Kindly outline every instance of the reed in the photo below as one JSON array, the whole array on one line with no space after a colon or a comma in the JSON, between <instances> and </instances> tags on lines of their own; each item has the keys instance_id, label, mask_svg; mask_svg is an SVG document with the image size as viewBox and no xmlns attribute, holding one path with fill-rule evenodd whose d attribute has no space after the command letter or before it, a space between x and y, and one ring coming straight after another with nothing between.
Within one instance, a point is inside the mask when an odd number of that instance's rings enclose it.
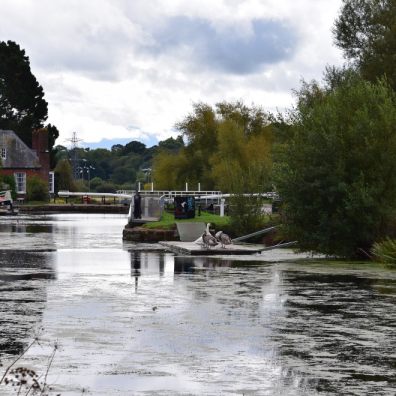
<instances>
[{"instance_id":1,"label":"reed","mask_svg":"<svg viewBox=\"0 0 396 396\"><path fill-rule=\"evenodd\" d=\"M396 265L396 239L387 238L382 241L374 243L372 250L373 255L375 260L384 263Z\"/></svg>"}]
</instances>

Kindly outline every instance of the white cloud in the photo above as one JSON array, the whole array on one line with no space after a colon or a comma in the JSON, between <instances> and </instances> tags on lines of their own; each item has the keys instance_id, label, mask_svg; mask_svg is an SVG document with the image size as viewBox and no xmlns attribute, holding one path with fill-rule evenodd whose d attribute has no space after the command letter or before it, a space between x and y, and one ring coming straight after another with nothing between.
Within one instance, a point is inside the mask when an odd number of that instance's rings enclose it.
<instances>
[{"instance_id":1,"label":"white cloud","mask_svg":"<svg viewBox=\"0 0 396 396\"><path fill-rule=\"evenodd\" d=\"M163 139L175 134L173 125L190 112L192 103L198 100L212 104L222 100L243 100L248 104L254 103L272 111L289 107L293 102L291 90L298 87L300 79L320 79L326 64L342 64L341 54L332 44L331 28L341 4L341 0L220 0L133 0L56 0L2 0L2 11L0 17L0 40L14 40L24 48L31 61L32 70L43 87L49 104L49 121L57 126L61 134L57 143L64 144L74 131L86 142L97 142L104 138Z\"/></svg>"}]
</instances>

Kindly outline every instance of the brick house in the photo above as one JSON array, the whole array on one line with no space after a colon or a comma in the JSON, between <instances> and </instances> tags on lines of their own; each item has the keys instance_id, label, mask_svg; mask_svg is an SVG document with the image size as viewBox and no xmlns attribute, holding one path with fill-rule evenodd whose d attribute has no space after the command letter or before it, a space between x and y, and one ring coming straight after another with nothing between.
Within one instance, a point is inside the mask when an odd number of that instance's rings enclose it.
<instances>
[{"instance_id":1,"label":"brick house","mask_svg":"<svg viewBox=\"0 0 396 396\"><path fill-rule=\"evenodd\" d=\"M34 130L32 134L32 148L29 148L12 130L0 130L0 160L1 158L0 174L14 176L16 184L16 191L19 198L25 198L26 192L26 183L28 178L34 176L38 176L48 183L50 193L54 193L54 173L50 171L50 162L48 144L48 133L46 129Z\"/></svg>"}]
</instances>

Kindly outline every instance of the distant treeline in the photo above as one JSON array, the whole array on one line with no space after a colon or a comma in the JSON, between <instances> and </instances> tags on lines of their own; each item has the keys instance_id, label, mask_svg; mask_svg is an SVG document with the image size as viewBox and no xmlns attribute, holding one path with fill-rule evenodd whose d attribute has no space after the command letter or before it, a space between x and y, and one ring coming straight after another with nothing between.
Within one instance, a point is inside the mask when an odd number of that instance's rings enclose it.
<instances>
[{"instance_id":1,"label":"distant treeline","mask_svg":"<svg viewBox=\"0 0 396 396\"><path fill-rule=\"evenodd\" d=\"M135 188L135 183L141 181L143 184L151 181L151 169L154 156L161 150L176 153L184 146L183 140L180 136L176 138L169 138L148 149L145 144L138 141L132 141L124 145L118 144L112 146L110 150L102 148L95 149L83 148L78 148L71 150L64 146L58 145L53 148L52 157L52 167L58 174L58 189L87 189L89 186L92 191L107 192L112 192L118 189L125 189L130 190ZM72 174L72 165L76 157L77 176L73 182Z\"/></svg>"}]
</instances>

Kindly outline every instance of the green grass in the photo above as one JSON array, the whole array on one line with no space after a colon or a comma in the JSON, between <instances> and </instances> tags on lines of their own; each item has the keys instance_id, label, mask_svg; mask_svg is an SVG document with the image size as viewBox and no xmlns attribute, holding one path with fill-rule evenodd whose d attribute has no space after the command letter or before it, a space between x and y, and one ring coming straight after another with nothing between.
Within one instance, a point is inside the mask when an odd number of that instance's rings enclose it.
<instances>
[{"instance_id":1,"label":"green grass","mask_svg":"<svg viewBox=\"0 0 396 396\"><path fill-rule=\"evenodd\" d=\"M155 228L166 229L170 229L175 228L177 222L199 222L210 223L218 227L222 227L229 224L229 217L227 216L221 217L218 215L211 214L206 212L201 212L201 216L197 216L192 219L175 219L173 214L164 211L162 217L160 221L147 223L142 227L151 229Z\"/></svg>"}]
</instances>

